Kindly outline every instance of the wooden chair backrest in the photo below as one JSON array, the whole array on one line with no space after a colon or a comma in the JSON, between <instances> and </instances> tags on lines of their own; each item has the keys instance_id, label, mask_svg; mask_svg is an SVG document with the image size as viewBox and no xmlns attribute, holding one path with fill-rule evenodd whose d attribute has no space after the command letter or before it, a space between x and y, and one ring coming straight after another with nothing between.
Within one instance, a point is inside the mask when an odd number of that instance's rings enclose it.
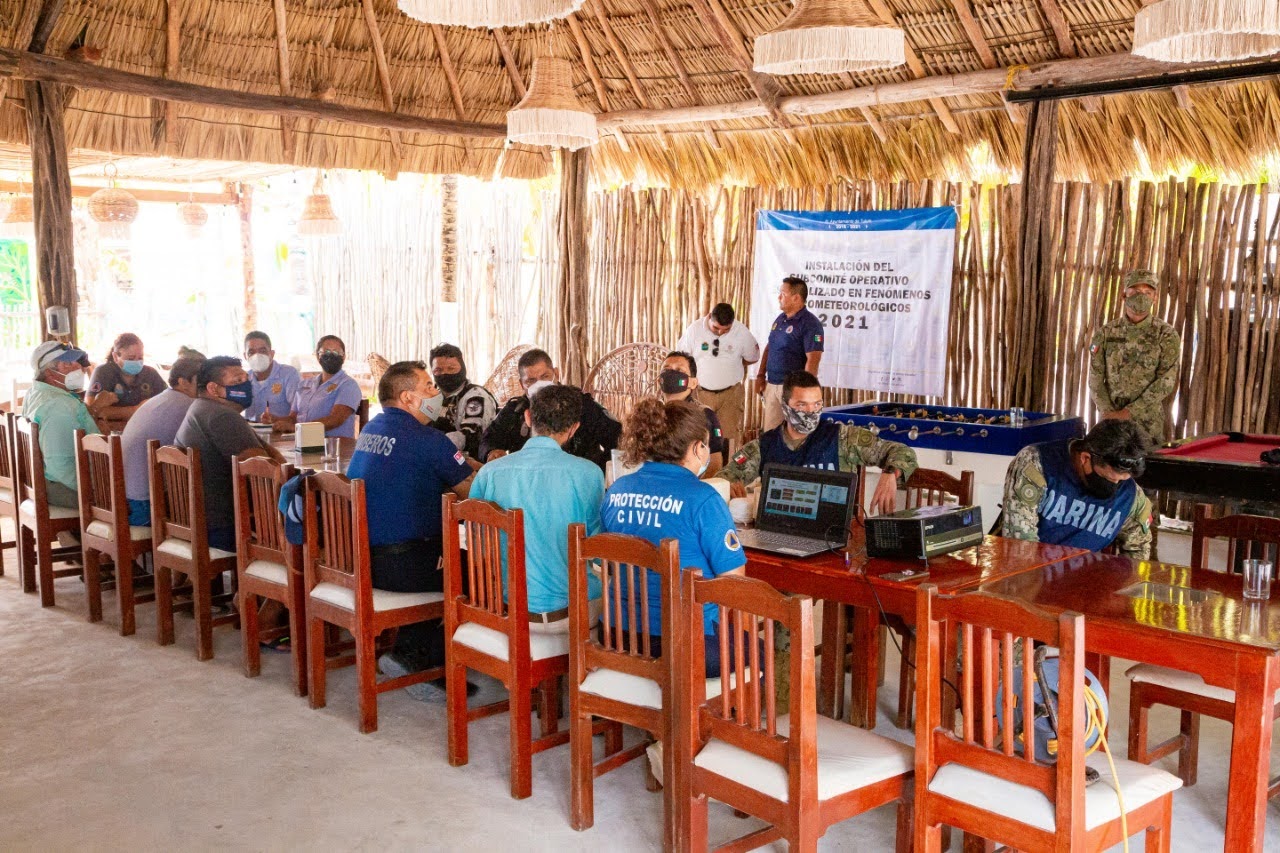
<instances>
[{"instance_id":1,"label":"wooden chair backrest","mask_svg":"<svg viewBox=\"0 0 1280 853\"><path fill-rule=\"evenodd\" d=\"M905 483L906 497L906 508L911 509L955 503L962 506L972 505L974 496L974 472L967 470L960 472L960 478L954 477L944 471L934 469L918 468Z\"/></svg>"},{"instance_id":2,"label":"wooden chair backrest","mask_svg":"<svg viewBox=\"0 0 1280 853\"><path fill-rule=\"evenodd\" d=\"M352 480L334 472L320 472L306 478L304 565L308 592L319 583L331 583L353 591L356 612L368 618L372 612L372 592L368 529L364 480Z\"/></svg>"},{"instance_id":3,"label":"wooden chair backrest","mask_svg":"<svg viewBox=\"0 0 1280 853\"><path fill-rule=\"evenodd\" d=\"M376 352L370 352L366 358L370 373L370 378L375 389L376 389L382 377L391 364L388 359Z\"/></svg>"},{"instance_id":4,"label":"wooden chair backrest","mask_svg":"<svg viewBox=\"0 0 1280 853\"><path fill-rule=\"evenodd\" d=\"M86 526L93 521L101 521L128 536L128 508L125 493L122 443L120 435L88 435L78 428L75 432L77 471L81 521ZM117 538L117 542L130 540Z\"/></svg>"},{"instance_id":5,"label":"wooden chair backrest","mask_svg":"<svg viewBox=\"0 0 1280 853\"><path fill-rule=\"evenodd\" d=\"M40 511L47 513L48 501L43 458L39 441L39 427L35 422L25 417L18 416L14 420L13 444L14 450L14 496L16 504L30 499Z\"/></svg>"},{"instance_id":6,"label":"wooden chair backrest","mask_svg":"<svg viewBox=\"0 0 1280 853\"><path fill-rule=\"evenodd\" d=\"M232 459L232 468L237 554L243 566L258 559L281 564L293 571L301 572L301 566L296 554L298 547L290 544L286 538L283 514L278 509L281 490L284 484L297 473L293 465L279 463L264 456L238 457Z\"/></svg>"},{"instance_id":7,"label":"wooden chair backrest","mask_svg":"<svg viewBox=\"0 0 1280 853\"><path fill-rule=\"evenodd\" d=\"M147 442L152 515L153 539L158 545L171 538L191 543L193 556L206 553L208 548L201 461L199 449L162 446L154 439Z\"/></svg>"},{"instance_id":8,"label":"wooden chair backrest","mask_svg":"<svg viewBox=\"0 0 1280 853\"><path fill-rule=\"evenodd\" d=\"M940 596L935 585L926 584L917 592L917 663L916 796L925 796L938 768L953 762L1038 791L1053 804L1058 837L1076 839L1069 849L1084 847L1084 808L1085 785L1084 616L1069 611L1054 617L1017 601L979 595ZM1041 764L1035 760L1037 730L1031 720L1022 755L1015 752L1014 708L1035 708L1035 675L1031 660L1035 641L1059 649L1057 764ZM951 720L943 721L944 689L944 631L958 631L964 664L958 690L963 718L962 733L955 734ZM1020 678L1014 679L1015 651L1019 643L1027 652ZM1005 720L1010 737L1003 736L997 720ZM987 709L978 720L978 708Z\"/></svg>"},{"instance_id":9,"label":"wooden chair backrest","mask_svg":"<svg viewBox=\"0 0 1280 853\"><path fill-rule=\"evenodd\" d=\"M495 503L473 499L460 501L450 492L443 498L443 523L446 606L450 625L472 622L507 635L513 650L511 661L528 654L529 640L523 513L521 509L504 510ZM459 522L465 526L466 560L463 565ZM504 595L503 571L504 559L506 567L506 591Z\"/></svg>"},{"instance_id":10,"label":"wooden chair backrest","mask_svg":"<svg viewBox=\"0 0 1280 853\"><path fill-rule=\"evenodd\" d=\"M13 429L14 414L10 412L4 412L0 418L0 488L14 491Z\"/></svg>"},{"instance_id":11,"label":"wooden chair backrest","mask_svg":"<svg viewBox=\"0 0 1280 853\"><path fill-rule=\"evenodd\" d=\"M503 407L509 399L523 395L525 391L520 381L518 366L519 358L535 347L525 344L520 344L508 351L483 385L494 397L499 408Z\"/></svg>"},{"instance_id":12,"label":"wooden chair backrest","mask_svg":"<svg viewBox=\"0 0 1280 853\"><path fill-rule=\"evenodd\" d=\"M654 653L651 642L654 627L664 637L674 637L680 591L678 542L674 539L664 539L658 546L638 537L605 533L586 538L583 524L573 524L569 529L570 608L579 614L571 630L570 645L582 649L582 671L574 674L579 681L594 669L605 668L653 680L664 687L664 694L671 689L670 667L665 658L673 653L672 643L664 643L659 654ZM604 604L598 637L589 629L587 617L589 585L588 570L597 572L603 589ZM661 614L659 627L651 624L649 578L651 572L659 578Z\"/></svg>"},{"instance_id":13,"label":"wooden chair backrest","mask_svg":"<svg viewBox=\"0 0 1280 853\"><path fill-rule=\"evenodd\" d=\"M367 425L370 419L370 404L368 398L366 397L361 399L356 412L358 429L361 430Z\"/></svg>"},{"instance_id":14,"label":"wooden chair backrest","mask_svg":"<svg viewBox=\"0 0 1280 853\"><path fill-rule=\"evenodd\" d=\"M583 391L589 394L615 418L622 421L629 416L635 405L642 398L655 396L662 365L670 349L654 343L631 343L618 348L605 355L591 369L583 385Z\"/></svg>"},{"instance_id":15,"label":"wooden chair backrest","mask_svg":"<svg viewBox=\"0 0 1280 853\"><path fill-rule=\"evenodd\" d=\"M777 763L788 771L790 803L817 800L816 695L812 601L809 597L785 595L762 581L734 575L702 580L698 571L684 572L680 641L689 658L680 676L680 689L686 697L693 757L711 738L719 740ZM788 671L784 676L790 683L788 734L780 734L777 727L776 682L774 639L780 628L791 632ZM721 694L707 699L703 612L708 603L718 608L717 638L719 642Z\"/></svg>"},{"instance_id":16,"label":"wooden chair backrest","mask_svg":"<svg viewBox=\"0 0 1280 853\"><path fill-rule=\"evenodd\" d=\"M1230 572L1237 563L1237 557L1246 558L1267 559L1273 563L1273 572L1280 556L1280 518L1242 514L1230 515L1219 518L1210 518L1205 505L1196 505L1192 542L1191 565L1197 568L1208 568L1207 540L1212 539L1228 539L1227 567Z\"/></svg>"}]
</instances>

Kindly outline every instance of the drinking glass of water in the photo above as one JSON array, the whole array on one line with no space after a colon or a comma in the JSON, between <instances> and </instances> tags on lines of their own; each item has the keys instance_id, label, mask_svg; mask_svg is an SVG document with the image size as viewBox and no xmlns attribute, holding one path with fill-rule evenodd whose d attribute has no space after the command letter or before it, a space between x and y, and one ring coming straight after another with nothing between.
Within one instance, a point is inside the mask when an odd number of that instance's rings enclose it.
<instances>
[{"instance_id":1,"label":"drinking glass of water","mask_svg":"<svg viewBox=\"0 0 1280 853\"><path fill-rule=\"evenodd\" d=\"M1269 600L1273 566L1271 561L1256 559L1246 559L1242 561L1243 577L1243 597L1247 600Z\"/></svg>"}]
</instances>

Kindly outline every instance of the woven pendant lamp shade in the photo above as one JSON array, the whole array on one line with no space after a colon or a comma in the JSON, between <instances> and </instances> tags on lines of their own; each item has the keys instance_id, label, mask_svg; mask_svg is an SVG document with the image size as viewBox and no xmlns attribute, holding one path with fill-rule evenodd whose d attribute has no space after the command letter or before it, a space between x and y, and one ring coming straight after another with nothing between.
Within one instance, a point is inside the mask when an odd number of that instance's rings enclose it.
<instances>
[{"instance_id":1,"label":"woven pendant lamp shade","mask_svg":"<svg viewBox=\"0 0 1280 853\"><path fill-rule=\"evenodd\" d=\"M773 30L757 37L754 47L754 68L757 72L775 75L798 74L829 74L866 71L895 67L905 63L905 34L901 29L884 23L867 9L863 0L797 0L793 12Z\"/></svg>"},{"instance_id":2,"label":"woven pendant lamp shade","mask_svg":"<svg viewBox=\"0 0 1280 853\"><path fill-rule=\"evenodd\" d=\"M0 238L32 240L34 236L34 219L32 197L24 195L17 195L11 199L9 207L3 219L0 223Z\"/></svg>"},{"instance_id":3,"label":"woven pendant lamp shade","mask_svg":"<svg viewBox=\"0 0 1280 853\"><path fill-rule=\"evenodd\" d=\"M99 235L104 238L125 240L130 237L132 223L136 220L139 210L138 202L132 194L113 185L96 191L88 198L88 210L90 215L98 224Z\"/></svg>"},{"instance_id":4,"label":"woven pendant lamp shade","mask_svg":"<svg viewBox=\"0 0 1280 853\"><path fill-rule=\"evenodd\" d=\"M203 205L193 202L179 203L179 214L186 228L187 234L192 239L198 238L201 234L204 226L208 220L208 213Z\"/></svg>"},{"instance_id":5,"label":"woven pendant lamp shade","mask_svg":"<svg viewBox=\"0 0 1280 853\"><path fill-rule=\"evenodd\" d=\"M580 9L586 0L399 0L398 7L408 16L423 22L445 26L459 26L477 28L494 28L517 27L560 19Z\"/></svg>"},{"instance_id":6,"label":"woven pendant lamp shade","mask_svg":"<svg viewBox=\"0 0 1280 853\"><path fill-rule=\"evenodd\" d=\"M1280 52L1280 0L1162 0L1139 11L1136 17L1133 53L1159 61L1183 63L1244 60Z\"/></svg>"},{"instance_id":7,"label":"woven pendant lamp shade","mask_svg":"<svg viewBox=\"0 0 1280 853\"><path fill-rule=\"evenodd\" d=\"M334 212L329 196L323 192L322 178L318 173L311 194L306 197L303 211L297 223L297 234L307 236L332 236L341 234L343 230L342 224Z\"/></svg>"},{"instance_id":8,"label":"woven pendant lamp shade","mask_svg":"<svg viewBox=\"0 0 1280 853\"><path fill-rule=\"evenodd\" d=\"M507 114L508 138L513 142L575 150L595 144L599 140L595 114L587 110L578 102L572 87L571 65L568 60L542 55L534 60L530 84L525 97Z\"/></svg>"}]
</instances>

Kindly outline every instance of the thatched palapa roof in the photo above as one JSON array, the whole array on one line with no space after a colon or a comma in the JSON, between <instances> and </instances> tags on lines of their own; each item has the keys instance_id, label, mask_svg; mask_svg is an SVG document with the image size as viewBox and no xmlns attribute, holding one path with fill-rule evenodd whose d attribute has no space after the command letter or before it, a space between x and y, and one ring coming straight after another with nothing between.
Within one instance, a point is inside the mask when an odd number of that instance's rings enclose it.
<instances>
[{"instance_id":1,"label":"thatched palapa roof","mask_svg":"<svg viewBox=\"0 0 1280 853\"><path fill-rule=\"evenodd\" d=\"M751 43L789 13L791 0L588 0L579 12L556 25L497 31L432 27L409 18L387 0L68 0L51 33L47 53L60 58L80 43L101 50L100 66L231 90L304 97L422 117L501 127L527 81L534 56L548 46L573 61L575 93L584 105L603 114L606 133L594 151L593 169L605 183L806 185L846 178L921 179L1017 172L1022 142L1022 108L1006 105L998 92L879 104L809 115L780 112L673 123L643 123L645 113L681 108L761 103L761 96L783 99L948 75L1007 69L1013 82L1023 67L1071 57L1101 57L1128 53L1140 0L867 0L875 14L906 29L909 65L891 71L859 75L759 77L750 72ZM87 88L78 90L66 115L70 146L122 154L477 175L537 176L551 168L546 151L516 146L501 159L505 140L382 129L316 119L180 104L168 108L150 98ZM1064 177L1099 179L1203 164L1225 173L1256 178L1280 140L1280 99L1274 77L1258 82L1071 102L1063 112L1060 169ZM44 0L11 0L0 8L0 45L24 50ZM20 85L11 83L0 113L0 142L25 141Z\"/></svg>"}]
</instances>

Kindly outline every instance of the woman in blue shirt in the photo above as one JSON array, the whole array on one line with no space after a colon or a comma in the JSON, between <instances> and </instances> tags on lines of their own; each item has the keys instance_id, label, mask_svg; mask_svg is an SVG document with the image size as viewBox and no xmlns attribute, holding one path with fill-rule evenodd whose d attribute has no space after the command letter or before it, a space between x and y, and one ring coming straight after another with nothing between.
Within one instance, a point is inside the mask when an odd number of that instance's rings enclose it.
<instances>
[{"instance_id":1,"label":"woman in blue shirt","mask_svg":"<svg viewBox=\"0 0 1280 853\"><path fill-rule=\"evenodd\" d=\"M303 380L296 395L288 429L305 422L319 422L324 424L326 437L355 438L356 413L363 396L357 383L342 370L345 359L345 346L341 339L332 335L325 335L317 344L316 353L322 372L319 377L311 377Z\"/></svg>"},{"instance_id":2,"label":"woman in blue shirt","mask_svg":"<svg viewBox=\"0 0 1280 853\"><path fill-rule=\"evenodd\" d=\"M605 532L633 535L657 544L668 537L679 540L679 566L700 569L704 578L742 571L746 558L727 505L713 487L699 480L711 456L706 416L699 405L686 401L664 403L654 398L640 401L623 430L622 445L627 465L642 465L638 471L618 479L606 493L601 523ZM720 670L719 647L715 634L719 610L709 605L704 609L707 677L718 677ZM661 603L658 576L650 571L648 577L649 625L654 653L660 653ZM624 592L624 612L630 612Z\"/></svg>"}]
</instances>

